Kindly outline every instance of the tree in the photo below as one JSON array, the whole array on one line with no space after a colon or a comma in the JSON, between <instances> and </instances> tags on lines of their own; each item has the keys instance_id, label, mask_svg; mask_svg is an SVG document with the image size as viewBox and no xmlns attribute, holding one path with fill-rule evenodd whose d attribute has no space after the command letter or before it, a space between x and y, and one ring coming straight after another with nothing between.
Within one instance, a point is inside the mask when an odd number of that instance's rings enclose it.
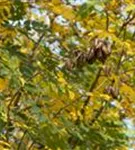
<instances>
[{"instance_id":1,"label":"tree","mask_svg":"<svg viewBox=\"0 0 135 150\"><path fill-rule=\"evenodd\" d=\"M131 139L127 134L127 128L125 122L126 118L134 122L135 108L135 104L134 100L135 96L135 67L135 59L134 55L135 45L134 41L135 37L135 29L134 25L135 21L135 5L133 0L126 0L122 1L112 0L92 0L81 4L66 0L58 0L28 1L28 2L16 0L1 0L0 3L0 88L0 132L0 149L33 150L37 149L56 150L65 149L86 150L127 150Z\"/></svg>"}]
</instances>

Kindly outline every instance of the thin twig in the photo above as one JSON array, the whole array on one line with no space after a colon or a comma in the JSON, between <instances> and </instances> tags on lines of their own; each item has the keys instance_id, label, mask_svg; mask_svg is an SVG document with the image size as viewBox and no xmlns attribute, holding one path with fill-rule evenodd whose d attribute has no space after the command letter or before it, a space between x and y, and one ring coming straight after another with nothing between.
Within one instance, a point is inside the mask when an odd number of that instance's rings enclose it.
<instances>
[{"instance_id":1,"label":"thin twig","mask_svg":"<svg viewBox=\"0 0 135 150\"><path fill-rule=\"evenodd\" d=\"M108 31L109 27L109 15L107 10L105 11L106 17L106 31Z\"/></svg>"},{"instance_id":2,"label":"thin twig","mask_svg":"<svg viewBox=\"0 0 135 150\"><path fill-rule=\"evenodd\" d=\"M28 128L26 129L25 130L22 136L18 145L17 150L20 150L22 143L24 139L24 138L28 132ZM31 118L29 118L27 122L27 124L28 126L31 120Z\"/></svg>"},{"instance_id":3,"label":"thin twig","mask_svg":"<svg viewBox=\"0 0 135 150\"><path fill-rule=\"evenodd\" d=\"M121 52L120 57L118 63L116 67L116 69L115 73L118 74L119 72L120 67L122 62L122 58L124 54L124 47L123 50Z\"/></svg>"},{"instance_id":4,"label":"thin twig","mask_svg":"<svg viewBox=\"0 0 135 150\"><path fill-rule=\"evenodd\" d=\"M31 150L34 144L34 142L33 140L28 149L29 150Z\"/></svg>"},{"instance_id":5,"label":"thin twig","mask_svg":"<svg viewBox=\"0 0 135 150\"><path fill-rule=\"evenodd\" d=\"M107 104L107 101L104 101L102 105L99 109L95 115L89 123L89 125L91 125L92 126L98 119L101 115L104 109L106 104Z\"/></svg>"},{"instance_id":6,"label":"thin twig","mask_svg":"<svg viewBox=\"0 0 135 150\"><path fill-rule=\"evenodd\" d=\"M131 11L128 15L126 20L122 25L117 36L119 37L124 28L135 18L135 14L132 14L134 15L130 18L132 12Z\"/></svg>"},{"instance_id":7,"label":"thin twig","mask_svg":"<svg viewBox=\"0 0 135 150\"><path fill-rule=\"evenodd\" d=\"M94 89L97 83L101 73L102 69L102 66L98 71L96 77L89 90L89 92L93 92ZM91 97L90 94L85 101L82 108L80 112L81 112L82 116L84 116L86 106L87 106Z\"/></svg>"},{"instance_id":8,"label":"thin twig","mask_svg":"<svg viewBox=\"0 0 135 150\"><path fill-rule=\"evenodd\" d=\"M36 51L40 43L44 37L45 33L46 32L43 32L38 41L37 40L37 44L36 42L35 45L32 50L32 52L30 56L30 61L34 59L36 54Z\"/></svg>"},{"instance_id":9,"label":"thin twig","mask_svg":"<svg viewBox=\"0 0 135 150\"><path fill-rule=\"evenodd\" d=\"M22 143L22 142L24 138L27 133L28 130L26 129L24 132L22 137L18 145L17 150L20 150Z\"/></svg>"},{"instance_id":10,"label":"thin twig","mask_svg":"<svg viewBox=\"0 0 135 150\"><path fill-rule=\"evenodd\" d=\"M125 73L130 72L132 71L135 72L135 67L132 68L124 71L123 70L123 74L127 74Z\"/></svg>"},{"instance_id":11,"label":"thin twig","mask_svg":"<svg viewBox=\"0 0 135 150\"><path fill-rule=\"evenodd\" d=\"M135 29L132 36L132 40L134 40L135 34Z\"/></svg>"},{"instance_id":12,"label":"thin twig","mask_svg":"<svg viewBox=\"0 0 135 150\"><path fill-rule=\"evenodd\" d=\"M8 142L9 139L8 134L9 136L9 131L8 127L10 122L10 112L12 104L16 98L16 101L20 101L19 100L21 96L21 94L20 94L23 89L24 85L20 87L17 91L16 93L15 91L15 93L12 97L7 107L7 128L6 137ZM35 57L35 52L39 45L45 34L45 32L44 32L39 39L37 43L36 42L34 48L33 46L31 57L30 56L31 59L29 59L30 62L31 60L32 59ZM40 73L37 73L35 74L26 81L28 82L32 79L34 79L32 78L36 76Z\"/></svg>"},{"instance_id":13,"label":"thin twig","mask_svg":"<svg viewBox=\"0 0 135 150\"><path fill-rule=\"evenodd\" d=\"M109 79L105 79L95 90L96 91L100 89ZM101 76L100 75L100 77L101 77Z\"/></svg>"},{"instance_id":14,"label":"thin twig","mask_svg":"<svg viewBox=\"0 0 135 150\"><path fill-rule=\"evenodd\" d=\"M15 94L14 94L9 103L7 107L7 125L6 138L8 142L9 140L9 128L8 130L9 126L11 120L10 117L10 113L12 104L16 97L19 99L21 98L17 96L19 95L19 94L22 89L22 88L23 87L19 88Z\"/></svg>"},{"instance_id":15,"label":"thin twig","mask_svg":"<svg viewBox=\"0 0 135 150\"><path fill-rule=\"evenodd\" d=\"M25 84L19 88L15 93L10 100L10 101L7 107L7 125L6 138L8 142L9 140L9 128L8 130L9 126L9 125L11 121L10 114L11 108L13 104L13 101L15 105L16 103L16 106L19 101L21 97L21 92L22 92L25 85ZM36 73L25 82L27 83L28 82L41 73L42 72L38 72Z\"/></svg>"},{"instance_id":16,"label":"thin twig","mask_svg":"<svg viewBox=\"0 0 135 150\"><path fill-rule=\"evenodd\" d=\"M61 112L67 108L68 107L78 102L78 100L82 98L84 96L81 96L79 97L75 100L68 104L62 107L54 114L53 119L57 117L57 116L61 114Z\"/></svg>"}]
</instances>

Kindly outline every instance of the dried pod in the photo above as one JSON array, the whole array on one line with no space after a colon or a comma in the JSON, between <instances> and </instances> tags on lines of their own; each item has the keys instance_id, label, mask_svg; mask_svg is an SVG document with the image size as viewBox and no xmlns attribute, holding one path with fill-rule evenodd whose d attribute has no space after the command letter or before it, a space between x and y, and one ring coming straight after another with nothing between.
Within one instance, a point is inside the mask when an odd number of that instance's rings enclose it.
<instances>
[{"instance_id":1,"label":"dried pod","mask_svg":"<svg viewBox=\"0 0 135 150\"><path fill-rule=\"evenodd\" d=\"M106 65L103 69L104 72L106 76L109 76L111 73L111 68L107 66Z\"/></svg>"},{"instance_id":2,"label":"dried pod","mask_svg":"<svg viewBox=\"0 0 135 150\"><path fill-rule=\"evenodd\" d=\"M96 56L100 61L101 57L102 59L103 57L102 49L96 49Z\"/></svg>"},{"instance_id":3,"label":"dried pod","mask_svg":"<svg viewBox=\"0 0 135 150\"><path fill-rule=\"evenodd\" d=\"M69 59L67 59L65 63L65 67L69 70L73 70L72 69L74 66L73 62Z\"/></svg>"},{"instance_id":4,"label":"dried pod","mask_svg":"<svg viewBox=\"0 0 135 150\"><path fill-rule=\"evenodd\" d=\"M110 43L105 41L103 46L102 47L102 51L103 51L105 55L110 55L111 53L111 44Z\"/></svg>"},{"instance_id":5,"label":"dried pod","mask_svg":"<svg viewBox=\"0 0 135 150\"><path fill-rule=\"evenodd\" d=\"M117 88L113 88L111 92L112 97L114 98L118 98L119 93L119 89Z\"/></svg>"},{"instance_id":6,"label":"dried pod","mask_svg":"<svg viewBox=\"0 0 135 150\"><path fill-rule=\"evenodd\" d=\"M95 52L93 48L91 48L87 53L87 59L88 61L92 59L95 55Z\"/></svg>"},{"instance_id":7,"label":"dried pod","mask_svg":"<svg viewBox=\"0 0 135 150\"><path fill-rule=\"evenodd\" d=\"M110 95L114 98L118 98L119 93L119 89L110 85L111 86L107 86L105 89L105 93L109 94Z\"/></svg>"},{"instance_id":8,"label":"dried pod","mask_svg":"<svg viewBox=\"0 0 135 150\"><path fill-rule=\"evenodd\" d=\"M86 51L75 50L73 53L72 57L69 62L66 62L66 63L69 67L67 68L71 68L76 66L77 67L83 66L84 64L89 63L89 64L93 63L97 59L103 63L104 63L108 56L110 55L111 51L111 44L107 41L103 39L95 38L92 42L92 44L90 48Z\"/></svg>"}]
</instances>

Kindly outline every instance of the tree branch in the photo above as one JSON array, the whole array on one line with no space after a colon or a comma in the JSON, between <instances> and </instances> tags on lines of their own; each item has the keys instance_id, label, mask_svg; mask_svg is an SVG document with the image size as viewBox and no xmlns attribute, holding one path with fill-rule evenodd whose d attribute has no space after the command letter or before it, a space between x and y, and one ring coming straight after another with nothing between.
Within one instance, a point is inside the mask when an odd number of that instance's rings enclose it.
<instances>
[{"instance_id":1,"label":"tree branch","mask_svg":"<svg viewBox=\"0 0 135 150\"><path fill-rule=\"evenodd\" d=\"M8 142L9 140L9 128L8 130L11 121L10 114L11 108L13 104L13 102L16 106L19 101L21 97L21 92L22 92L25 85L25 84L19 88L14 94L10 100L10 101L7 107L7 123L6 138ZM30 81L35 77L41 73L42 72L38 72L36 73L26 81L26 83Z\"/></svg>"},{"instance_id":2,"label":"tree branch","mask_svg":"<svg viewBox=\"0 0 135 150\"><path fill-rule=\"evenodd\" d=\"M24 138L27 133L28 130L26 129L24 132L22 137L18 145L17 150L20 150L22 143L22 142Z\"/></svg>"},{"instance_id":3,"label":"tree branch","mask_svg":"<svg viewBox=\"0 0 135 150\"><path fill-rule=\"evenodd\" d=\"M102 70L102 66L98 71L96 77L91 86L89 90L89 92L93 92L94 89L97 83L101 73ZM82 108L80 112L81 112L81 113L83 117L85 113L85 109L88 104L91 97L90 94L85 101Z\"/></svg>"},{"instance_id":4,"label":"tree branch","mask_svg":"<svg viewBox=\"0 0 135 150\"><path fill-rule=\"evenodd\" d=\"M107 101L104 101L102 105L99 109L95 115L89 123L89 125L91 125L92 126L98 119L101 115L107 103Z\"/></svg>"},{"instance_id":5,"label":"tree branch","mask_svg":"<svg viewBox=\"0 0 135 150\"><path fill-rule=\"evenodd\" d=\"M124 54L124 47L123 50L121 52L120 57L118 63L116 67L116 69L115 73L118 74L119 72L119 71L122 61L121 61Z\"/></svg>"},{"instance_id":6,"label":"tree branch","mask_svg":"<svg viewBox=\"0 0 135 150\"><path fill-rule=\"evenodd\" d=\"M54 114L53 118L55 118L59 115L60 115L62 111L66 109L68 107L76 103L77 102L79 102L77 101L83 97L84 96L81 96L79 97L75 100L68 104L62 107Z\"/></svg>"},{"instance_id":7,"label":"tree branch","mask_svg":"<svg viewBox=\"0 0 135 150\"><path fill-rule=\"evenodd\" d=\"M131 11L128 15L128 16L125 22L123 23L117 36L119 37L124 28L135 18L135 14L132 14L134 15L130 18L132 12Z\"/></svg>"},{"instance_id":8,"label":"tree branch","mask_svg":"<svg viewBox=\"0 0 135 150\"><path fill-rule=\"evenodd\" d=\"M106 18L106 31L108 31L109 27L109 15L107 10L105 10Z\"/></svg>"},{"instance_id":9,"label":"tree branch","mask_svg":"<svg viewBox=\"0 0 135 150\"><path fill-rule=\"evenodd\" d=\"M44 31L38 40L36 44L35 42L35 46L33 47L32 52L30 56L30 61L33 61L34 57L35 59L36 51L40 43L44 37L45 33Z\"/></svg>"}]
</instances>

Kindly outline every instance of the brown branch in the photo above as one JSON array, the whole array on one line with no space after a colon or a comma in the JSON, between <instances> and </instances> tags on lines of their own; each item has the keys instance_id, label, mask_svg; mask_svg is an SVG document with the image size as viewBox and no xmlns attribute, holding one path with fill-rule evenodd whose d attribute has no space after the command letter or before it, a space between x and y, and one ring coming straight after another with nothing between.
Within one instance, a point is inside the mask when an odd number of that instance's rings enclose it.
<instances>
[{"instance_id":1,"label":"brown branch","mask_svg":"<svg viewBox=\"0 0 135 150\"><path fill-rule=\"evenodd\" d=\"M21 86L17 91L16 93L15 91L15 93L11 99L7 107L7 121L8 123L7 124L11 123L10 122L10 112L13 101L16 99L16 102L18 102L21 96L21 91L22 91L24 86ZM45 34L45 32L43 32L43 33L37 42L36 44L35 42L35 45L32 50L32 53L29 60L30 62L35 56L35 52L39 45ZM28 82L32 79L34 79L32 78L36 76L40 73L39 72L35 74L26 81ZM7 132L6 137L8 141L8 130L7 128Z\"/></svg>"},{"instance_id":2,"label":"brown branch","mask_svg":"<svg viewBox=\"0 0 135 150\"><path fill-rule=\"evenodd\" d=\"M131 55L133 56L128 56L128 57L123 59L122 62L122 64L130 60L131 58L132 60L135 59L135 55Z\"/></svg>"},{"instance_id":3,"label":"brown branch","mask_svg":"<svg viewBox=\"0 0 135 150\"><path fill-rule=\"evenodd\" d=\"M117 36L119 37L124 28L135 18L135 14L132 14L134 15L130 18L132 12L130 12L127 17L126 21L123 23Z\"/></svg>"},{"instance_id":4,"label":"brown branch","mask_svg":"<svg viewBox=\"0 0 135 150\"><path fill-rule=\"evenodd\" d=\"M102 105L99 109L95 115L89 123L90 126L91 124L91 126L96 122L103 112L104 109L107 103L107 101L104 101Z\"/></svg>"},{"instance_id":5,"label":"brown branch","mask_svg":"<svg viewBox=\"0 0 135 150\"><path fill-rule=\"evenodd\" d=\"M24 130L26 131L24 131L22 136L18 145L17 150L20 150L22 143L24 139L24 138L28 132L28 128L26 129ZM27 126L28 126L31 120L31 118L29 118L27 122Z\"/></svg>"},{"instance_id":6,"label":"brown branch","mask_svg":"<svg viewBox=\"0 0 135 150\"><path fill-rule=\"evenodd\" d=\"M31 150L34 145L34 141L33 140L31 144L28 149L29 150Z\"/></svg>"},{"instance_id":7,"label":"brown branch","mask_svg":"<svg viewBox=\"0 0 135 150\"><path fill-rule=\"evenodd\" d=\"M53 119L59 116L62 112L64 110L70 106L78 102L78 100L82 98L84 96L81 96L79 97L75 100L68 104L62 107L54 114Z\"/></svg>"},{"instance_id":8,"label":"brown branch","mask_svg":"<svg viewBox=\"0 0 135 150\"><path fill-rule=\"evenodd\" d=\"M135 34L135 29L132 36L132 40L134 40Z\"/></svg>"},{"instance_id":9,"label":"brown branch","mask_svg":"<svg viewBox=\"0 0 135 150\"><path fill-rule=\"evenodd\" d=\"M109 103L107 101L103 101L102 105L99 109L95 115L89 123L90 126L92 126L99 118L103 112L107 103ZM69 138L69 143L72 147L74 149L78 142L78 139L77 139L72 136ZM78 124L79 119L78 121L77 119L76 124Z\"/></svg>"},{"instance_id":10,"label":"brown branch","mask_svg":"<svg viewBox=\"0 0 135 150\"><path fill-rule=\"evenodd\" d=\"M19 101L21 97L21 92L23 91L25 84L19 88L14 94L10 100L10 101L7 107L7 123L6 138L8 142L9 140L9 128L8 130L11 120L10 115L12 105L13 107L13 102L16 106ZM41 73L42 72L38 72L36 73L26 81L26 83L30 81L35 77Z\"/></svg>"},{"instance_id":11,"label":"brown branch","mask_svg":"<svg viewBox=\"0 0 135 150\"><path fill-rule=\"evenodd\" d=\"M27 133L28 130L26 129L24 132L22 137L18 145L17 150L20 150L22 143L22 142L24 138Z\"/></svg>"},{"instance_id":12,"label":"brown branch","mask_svg":"<svg viewBox=\"0 0 135 150\"><path fill-rule=\"evenodd\" d=\"M118 74L119 72L120 67L122 62L122 58L124 54L124 47L123 50L121 52L120 57L118 63L116 67L116 69L115 73Z\"/></svg>"},{"instance_id":13,"label":"brown branch","mask_svg":"<svg viewBox=\"0 0 135 150\"><path fill-rule=\"evenodd\" d=\"M105 10L106 18L106 31L108 31L109 27L109 15L107 10Z\"/></svg>"},{"instance_id":14,"label":"brown branch","mask_svg":"<svg viewBox=\"0 0 135 150\"><path fill-rule=\"evenodd\" d=\"M102 66L98 71L96 77L89 90L89 92L93 92L94 89L96 85L101 74L102 68ZM80 112L81 112L82 116L84 116L86 106L87 106L91 97L90 95L89 95L86 100L85 100L82 108Z\"/></svg>"},{"instance_id":15,"label":"brown branch","mask_svg":"<svg viewBox=\"0 0 135 150\"><path fill-rule=\"evenodd\" d=\"M135 72L135 67L132 68L124 71L121 73L126 74L127 72L131 72L131 71Z\"/></svg>"},{"instance_id":16,"label":"brown branch","mask_svg":"<svg viewBox=\"0 0 135 150\"><path fill-rule=\"evenodd\" d=\"M101 115L105 107L108 103L107 101L103 101L103 104L102 105L93 118L89 123L89 125L93 125L98 119ZM120 55L120 56L116 69L116 74L120 73L119 72L119 69L121 65L121 61L124 54L124 50L123 49ZM112 80L112 87L114 83Z\"/></svg>"},{"instance_id":17,"label":"brown branch","mask_svg":"<svg viewBox=\"0 0 135 150\"><path fill-rule=\"evenodd\" d=\"M99 69L95 78L89 90L89 92L93 92L93 91L97 84L99 78L101 74L103 68L102 67L100 68ZM80 111L80 112L84 119L85 112L85 109L88 104L90 100L91 96L89 95L84 102L83 106ZM90 125L91 125L98 119L104 108L105 107L101 107L98 112L95 116L91 121L89 124ZM71 136L69 139L69 144L72 145L73 149L75 147L78 141L78 139L73 139L75 138ZM80 123L80 117L78 116L77 120L75 122L76 125ZM105 65L105 62L104 63Z\"/></svg>"},{"instance_id":18,"label":"brown branch","mask_svg":"<svg viewBox=\"0 0 135 150\"><path fill-rule=\"evenodd\" d=\"M7 107L7 124L6 137L7 141L9 141L9 128L8 130L9 126L9 125L11 121L10 117L10 113L12 104L15 99L18 101L20 98L19 94L20 96L20 90L21 92L22 88L21 86L13 96L10 101Z\"/></svg>"},{"instance_id":19,"label":"brown branch","mask_svg":"<svg viewBox=\"0 0 135 150\"><path fill-rule=\"evenodd\" d=\"M32 52L30 56L30 61L31 61L35 58L36 52L37 49L40 43L44 37L45 33L44 31L38 40L36 44L35 42L35 45L32 50Z\"/></svg>"}]
</instances>

